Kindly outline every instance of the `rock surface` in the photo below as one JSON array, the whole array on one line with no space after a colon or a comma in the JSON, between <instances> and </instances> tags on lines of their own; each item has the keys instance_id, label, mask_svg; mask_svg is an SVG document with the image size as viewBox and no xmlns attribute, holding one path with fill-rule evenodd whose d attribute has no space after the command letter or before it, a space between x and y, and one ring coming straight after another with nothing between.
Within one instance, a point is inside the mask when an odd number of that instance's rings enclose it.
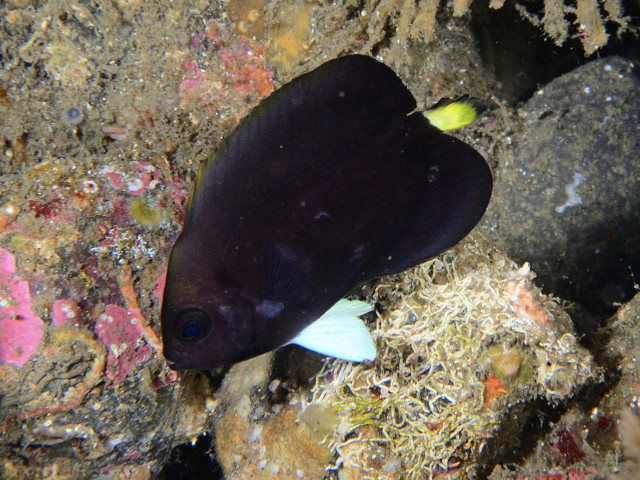
<instances>
[{"instance_id":1,"label":"rock surface","mask_svg":"<svg viewBox=\"0 0 640 480\"><path fill-rule=\"evenodd\" d=\"M622 58L612 57L593 61L554 80L539 90L518 112L524 126L513 137L513 155L506 155L499 161L494 196L484 224L490 226L490 236L516 261L530 261L545 290L567 299L581 302L592 311L612 314L615 302L628 301L633 294L633 272L640 271L640 172L637 164L640 153L640 82L635 65Z\"/></svg>"}]
</instances>

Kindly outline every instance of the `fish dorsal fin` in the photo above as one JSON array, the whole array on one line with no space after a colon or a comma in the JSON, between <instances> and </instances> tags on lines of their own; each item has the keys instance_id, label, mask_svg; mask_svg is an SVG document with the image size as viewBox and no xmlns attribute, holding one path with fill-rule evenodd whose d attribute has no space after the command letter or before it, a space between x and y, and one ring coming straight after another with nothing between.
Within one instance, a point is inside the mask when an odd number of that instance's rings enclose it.
<instances>
[{"instance_id":1,"label":"fish dorsal fin","mask_svg":"<svg viewBox=\"0 0 640 480\"><path fill-rule=\"evenodd\" d=\"M370 305L362 301L341 299L335 304L317 320L302 331L289 343L299 345L321 354L349 361L360 362L366 360L374 360L376 356L376 349L368 329L358 317L373 310Z\"/></svg>"}]
</instances>

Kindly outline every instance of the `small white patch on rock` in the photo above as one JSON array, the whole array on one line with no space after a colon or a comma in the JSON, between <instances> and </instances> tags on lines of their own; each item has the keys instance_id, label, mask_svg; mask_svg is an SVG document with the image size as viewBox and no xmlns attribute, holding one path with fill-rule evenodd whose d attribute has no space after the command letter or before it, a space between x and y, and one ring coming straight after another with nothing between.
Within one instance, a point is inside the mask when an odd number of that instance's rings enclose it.
<instances>
[{"instance_id":1,"label":"small white patch on rock","mask_svg":"<svg viewBox=\"0 0 640 480\"><path fill-rule=\"evenodd\" d=\"M566 208L572 207L578 205L582 203L582 197L576 193L576 189L581 182L587 179L583 175L577 172L574 172L574 182L566 186L565 188L567 192L568 198L566 202L562 205L555 208L556 212L562 214Z\"/></svg>"}]
</instances>

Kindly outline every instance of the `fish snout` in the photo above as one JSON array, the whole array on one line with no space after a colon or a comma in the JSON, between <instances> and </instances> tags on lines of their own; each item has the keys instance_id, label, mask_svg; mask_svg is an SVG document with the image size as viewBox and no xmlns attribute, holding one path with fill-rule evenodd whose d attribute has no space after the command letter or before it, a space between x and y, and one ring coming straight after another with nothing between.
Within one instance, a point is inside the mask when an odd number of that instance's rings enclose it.
<instances>
[{"instance_id":1,"label":"fish snout","mask_svg":"<svg viewBox=\"0 0 640 480\"><path fill-rule=\"evenodd\" d=\"M183 356L177 350L173 348L169 348L165 346L163 349L163 355L167 364L171 369L176 370L184 369L184 360Z\"/></svg>"}]
</instances>

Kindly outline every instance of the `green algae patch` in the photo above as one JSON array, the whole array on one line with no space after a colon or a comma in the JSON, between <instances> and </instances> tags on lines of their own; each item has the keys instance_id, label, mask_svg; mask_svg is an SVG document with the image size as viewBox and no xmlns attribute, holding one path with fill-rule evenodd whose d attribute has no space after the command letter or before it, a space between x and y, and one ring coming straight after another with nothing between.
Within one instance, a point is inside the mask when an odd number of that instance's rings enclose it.
<instances>
[{"instance_id":1,"label":"green algae patch","mask_svg":"<svg viewBox=\"0 0 640 480\"><path fill-rule=\"evenodd\" d=\"M324 437L333 433L337 427L338 421L335 408L331 406L315 404L310 404L300 413L299 418L307 427L311 428L314 432L320 436L320 440Z\"/></svg>"},{"instance_id":2,"label":"green algae patch","mask_svg":"<svg viewBox=\"0 0 640 480\"><path fill-rule=\"evenodd\" d=\"M165 218L164 211L160 208L149 205L142 197L135 197L130 201L129 208L129 213L133 220L140 225L150 229L158 228Z\"/></svg>"},{"instance_id":3,"label":"green algae patch","mask_svg":"<svg viewBox=\"0 0 640 480\"><path fill-rule=\"evenodd\" d=\"M509 386L523 386L528 384L533 378L532 359L526 357L525 350L519 346L506 346L502 344L496 344L488 348L481 356L481 363L496 377Z\"/></svg>"}]
</instances>

